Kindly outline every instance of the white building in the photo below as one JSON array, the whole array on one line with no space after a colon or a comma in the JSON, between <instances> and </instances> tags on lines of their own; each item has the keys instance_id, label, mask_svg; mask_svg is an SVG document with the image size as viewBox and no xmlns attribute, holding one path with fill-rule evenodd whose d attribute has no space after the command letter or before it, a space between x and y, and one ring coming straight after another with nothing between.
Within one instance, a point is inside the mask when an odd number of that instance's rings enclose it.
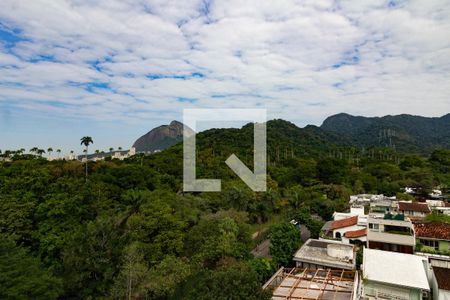
<instances>
[{"instance_id":1,"label":"white building","mask_svg":"<svg viewBox=\"0 0 450 300\"><path fill-rule=\"evenodd\" d=\"M430 290L427 274L428 263L426 258L416 255L369 249L365 249L363 257L363 296L367 299L387 299L410 300L420 300L428 297Z\"/></svg>"},{"instance_id":2,"label":"white building","mask_svg":"<svg viewBox=\"0 0 450 300\"><path fill-rule=\"evenodd\" d=\"M347 245L337 241L320 240L310 239L301 246L301 247L295 254L293 259L296 263L296 268L321 269L330 269L351 270L355 268L356 262L356 248L352 245Z\"/></svg>"}]
</instances>

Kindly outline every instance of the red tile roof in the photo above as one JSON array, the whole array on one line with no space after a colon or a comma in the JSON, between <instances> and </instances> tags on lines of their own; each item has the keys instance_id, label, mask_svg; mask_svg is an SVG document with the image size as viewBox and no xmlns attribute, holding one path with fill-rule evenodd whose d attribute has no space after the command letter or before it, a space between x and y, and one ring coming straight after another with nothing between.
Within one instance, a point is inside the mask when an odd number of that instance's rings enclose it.
<instances>
[{"instance_id":1,"label":"red tile roof","mask_svg":"<svg viewBox=\"0 0 450 300\"><path fill-rule=\"evenodd\" d=\"M349 231L344 234L344 237L351 238L361 237L366 235L367 233L367 229L365 228L362 229L353 231Z\"/></svg>"},{"instance_id":2,"label":"red tile roof","mask_svg":"<svg viewBox=\"0 0 450 300\"><path fill-rule=\"evenodd\" d=\"M399 202L398 205L399 207L397 208L401 211L410 211L419 212L430 213L431 211L427 203L415 203L403 202Z\"/></svg>"},{"instance_id":3,"label":"red tile roof","mask_svg":"<svg viewBox=\"0 0 450 300\"><path fill-rule=\"evenodd\" d=\"M418 223L414 224L414 226L415 232L417 237L430 238L445 240L450 240L450 224L446 223L438 222L424 222L422 223Z\"/></svg>"},{"instance_id":4,"label":"red tile roof","mask_svg":"<svg viewBox=\"0 0 450 300\"><path fill-rule=\"evenodd\" d=\"M438 267L433 267L433 270L436 278L437 284L439 289L448 290L450 290L450 269Z\"/></svg>"},{"instance_id":5,"label":"red tile roof","mask_svg":"<svg viewBox=\"0 0 450 300\"><path fill-rule=\"evenodd\" d=\"M450 202L444 202L444 206L446 207L450 207Z\"/></svg>"},{"instance_id":6,"label":"red tile roof","mask_svg":"<svg viewBox=\"0 0 450 300\"><path fill-rule=\"evenodd\" d=\"M341 220L333 221L330 226L330 230L334 230L336 229L343 228L351 226L356 225L358 221L358 216L355 216Z\"/></svg>"}]
</instances>

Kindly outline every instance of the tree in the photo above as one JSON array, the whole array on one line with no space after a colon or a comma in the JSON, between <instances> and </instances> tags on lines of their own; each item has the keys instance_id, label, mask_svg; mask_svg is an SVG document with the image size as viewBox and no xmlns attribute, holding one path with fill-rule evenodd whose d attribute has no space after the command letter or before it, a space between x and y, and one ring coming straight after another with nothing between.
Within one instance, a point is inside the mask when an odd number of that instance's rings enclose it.
<instances>
[{"instance_id":1,"label":"tree","mask_svg":"<svg viewBox=\"0 0 450 300\"><path fill-rule=\"evenodd\" d=\"M126 242L125 238L116 225L116 221L112 218L100 217L93 221L86 222L68 235L68 240L62 255L64 274L65 279L68 289L67 293L74 299L87 299L85 298L97 299L108 294L117 271L116 266L120 265L121 255Z\"/></svg>"},{"instance_id":2,"label":"tree","mask_svg":"<svg viewBox=\"0 0 450 300\"><path fill-rule=\"evenodd\" d=\"M115 299L119 298L128 300L138 298L146 293L146 289L145 284L148 280L149 274L149 270L144 258L143 251L138 242L134 242L125 248L122 260L122 267L115 281L112 291L112 295Z\"/></svg>"},{"instance_id":3,"label":"tree","mask_svg":"<svg viewBox=\"0 0 450 300\"><path fill-rule=\"evenodd\" d=\"M272 256L273 262L276 266L288 266L292 259L294 253L299 247L301 243L300 231L293 225L289 223L284 223L275 225L271 229L271 243L269 251L271 256Z\"/></svg>"},{"instance_id":4,"label":"tree","mask_svg":"<svg viewBox=\"0 0 450 300\"><path fill-rule=\"evenodd\" d=\"M87 181L88 171L88 156L87 158L88 152L88 146L91 144L93 144L93 141L91 137L89 136L85 136L81 138L81 145L84 145L85 147L86 152L85 153L85 171L86 179Z\"/></svg>"},{"instance_id":5,"label":"tree","mask_svg":"<svg viewBox=\"0 0 450 300\"><path fill-rule=\"evenodd\" d=\"M0 299L58 299L62 292L62 283L60 279L56 279L49 271L44 268L39 260L31 256L25 248L15 246L14 242L9 240L5 237L1 235L0 240Z\"/></svg>"},{"instance_id":6,"label":"tree","mask_svg":"<svg viewBox=\"0 0 450 300\"><path fill-rule=\"evenodd\" d=\"M42 156L45 152L46 151L42 149L38 149L37 152L37 153L41 158Z\"/></svg>"},{"instance_id":7,"label":"tree","mask_svg":"<svg viewBox=\"0 0 450 300\"><path fill-rule=\"evenodd\" d=\"M53 152L53 148L49 147L47 150L49 160L52 152Z\"/></svg>"},{"instance_id":8,"label":"tree","mask_svg":"<svg viewBox=\"0 0 450 300\"><path fill-rule=\"evenodd\" d=\"M57 149L56 151L58 154L58 160L60 158L61 150L62 149Z\"/></svg>"},{"instance_id":9,"label":"tree","mask_svg":"<svg viewBox=\"0 0 450 300\"><path fill-rule=\"evenodd\" d=\"M246 264L237 264L230 267L221 268L215 271L203 271L192 277L187 282L177 293L172 299L183 299L202 300L211 299L220 300L235 299L258 300L271 299L271 292L268 290L263 290L259 281L258 274Z\"/></svg>"},{"instance_id":10,"label":"tree","mask_svg":"<svg viewBox=\"0 0 450 300\"><path fill-rule=\"evenodd\" d=\"M30 152L33 153L37 154L39 149L37 148L39 147L34 147L30 149Z\"/></svg>"}]
</instances>

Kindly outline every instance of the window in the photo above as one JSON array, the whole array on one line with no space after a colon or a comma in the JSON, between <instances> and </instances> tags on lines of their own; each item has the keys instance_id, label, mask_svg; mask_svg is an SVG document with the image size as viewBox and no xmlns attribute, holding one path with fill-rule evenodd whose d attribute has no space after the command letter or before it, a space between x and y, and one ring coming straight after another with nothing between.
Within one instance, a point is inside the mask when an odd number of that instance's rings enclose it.
<instances>
[{"instance_id":1,"label":"window","mask_svg":"<svg viewBox=\"0 0 450 300\"><path fill-rule=\"evenodd\" d=\"M432 240L420 239L420 243L425 246L434 248L435 250L439 250L439 242L435 240Z\"/></svg>"},{"instance_id":2,"label":"window","mask_svg":"<svg viewBox=\"0 0 450 300\"><path fill-rule=\"evenodd\" d=\"M378 232L379 230L379 224L375 224L369 223L369 227L370 231Z\"/></svg>"}]
</instances>

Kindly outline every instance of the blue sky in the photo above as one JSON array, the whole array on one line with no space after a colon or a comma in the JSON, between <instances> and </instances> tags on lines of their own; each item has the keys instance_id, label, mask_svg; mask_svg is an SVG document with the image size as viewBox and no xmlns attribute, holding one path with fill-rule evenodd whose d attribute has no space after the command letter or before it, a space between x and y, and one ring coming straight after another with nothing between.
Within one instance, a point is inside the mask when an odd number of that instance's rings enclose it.
<instances>
[{"instance_id":1,"label":"blue sky","mask_svg":"<svg viewBox=\"0 0 450 300\"><path fill-rule=\"evenodd\" d=\"M429 116L442 116L450 111L450 1L370 1L288 0L266 1L248 0L212 1L86 0L43 1L3 0L0 15L0 149L50 147L81 152L80 136L89 135L94 139L94 149L128 148L135 139L153 127L181 118L182 108L267 108L269 118L284 118L302 126L309 124L319 125L329 115L341 112L370 116L405 113Z\"/></svg>"}]
</instances>

